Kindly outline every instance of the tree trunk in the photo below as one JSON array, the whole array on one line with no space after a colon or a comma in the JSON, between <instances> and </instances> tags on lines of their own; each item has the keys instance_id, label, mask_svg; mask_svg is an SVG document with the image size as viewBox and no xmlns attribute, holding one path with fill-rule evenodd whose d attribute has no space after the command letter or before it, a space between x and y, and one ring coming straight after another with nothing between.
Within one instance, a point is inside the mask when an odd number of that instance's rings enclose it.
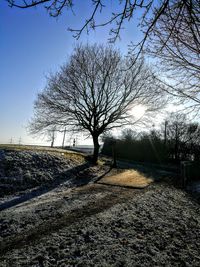
<instances>
[{"instance_id":1,"label":"tree trunk","mask_svg":"<svg viewBox=\"0 0 200 267\"><path fill-rule=\"evenodd\" d=\"M93 138L94 149L93 152L93 156L92 160L94 164L96 164L98 159L99 150L100 146L98 140L98 136L94 135Z\"/></svg>"}]
</instances>

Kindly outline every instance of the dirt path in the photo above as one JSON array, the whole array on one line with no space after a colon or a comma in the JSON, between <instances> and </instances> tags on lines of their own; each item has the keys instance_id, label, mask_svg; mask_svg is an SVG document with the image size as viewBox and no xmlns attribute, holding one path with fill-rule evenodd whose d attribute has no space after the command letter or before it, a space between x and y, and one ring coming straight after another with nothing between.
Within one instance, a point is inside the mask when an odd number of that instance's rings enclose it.
<instances>
[{"instance_id":1,"label":"dirt path","mask_svg":"<svg viewBox=\"0 0 200 267\"><path fill-rule=\"evenodd\" d=\"M199 205L191 200L186 193L166 184L158 183L141 190L95 184L86 185L78 188L68 188L61 186L40 196L3 211L0 216L1 224L1 245L0 267L38 267L95 266L99 267L116 266L174 266L200 266L200 242L199 238L200 230L200 210Z\"/></svg>"},{"instance_id":2,"label":"dirt path","mask_svg":"<svg viewBox=\"0 0 200 267\"><path fill-rule=\"evenodd\" d=\"M78 221L108 209L116 204L125 202L136 194L141 193L141 190L122 188L124 187L117 187L95 184L91 185L88 185L77 188L68 189L62 186L50 192L46 193L39 197L30 200L6 210L2 212L1 217L0 252L1 254L13 248L18 248L26 244L26 245L45 236L57 231Z\"/></svg>"}]
</instances>

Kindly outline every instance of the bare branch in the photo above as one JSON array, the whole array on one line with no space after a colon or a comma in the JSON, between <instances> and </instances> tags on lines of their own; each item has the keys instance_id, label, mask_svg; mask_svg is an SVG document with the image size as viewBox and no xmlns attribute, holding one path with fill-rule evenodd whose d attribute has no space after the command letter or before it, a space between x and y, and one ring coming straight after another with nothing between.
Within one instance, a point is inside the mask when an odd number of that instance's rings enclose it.
<instances>
[{"instance_id":1,"label":"bare branch","mask_svg":"<svg viewBox=\"0 0 200 267\"><path fill-rule=\"evenodd\" d=\"M101 45L85 46L80 45L76 47L75 51L71 57L69 62L61 68L60 72L49 77L47 86L43 92L39 94L35 106L35 115L30 126L31 132L36 132L45 131L50 127L56 125L57 130L66 127L71 130L83 130L88 132L92 137L94 142L94 146L98 147L98 137L107 130L118 127L135 124L139 119L131 108L137 105L145 105L146 113L141 115L141 119L159 110L163 107L164 101L161 85L148 68L143 61L136 64L130 69L125 71L124 69L127 64L127 59L122 58L119 52L110 47L105 47Z\"/></svg>"}]
</instances>

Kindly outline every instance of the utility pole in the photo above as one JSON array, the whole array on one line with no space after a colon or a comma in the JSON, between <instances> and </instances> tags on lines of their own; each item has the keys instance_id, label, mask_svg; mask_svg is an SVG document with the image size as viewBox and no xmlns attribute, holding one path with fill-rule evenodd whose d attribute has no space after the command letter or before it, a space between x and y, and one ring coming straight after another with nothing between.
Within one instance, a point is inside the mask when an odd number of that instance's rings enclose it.
<instances>
[{"instance_id":1,"label":"utility pole","mask_svg":"<svg viewBox=\"0 0 200 267\"><path fill-rule=\"evenodd\" d=\"M19 141L19 145L21 145L21 141L22 141L20 136Z\"/></svg>"},{"instance_id":2,"label":"utility pole","mask_svg":"<svg viewBox=\"0 0 200 267\"><path fill-rule=\"evenodd\" d=\"M167 127L168 121L165 121L164 135L164 144L166 148L167 140Z\"/></svg>"},{"instance_id":3,"label":"utility pole","mask_svg":"<svg viewBox=\"0 0 200 267\"><path fill-rule=\"evenodd\" d=\"M65 140L66 130L66 126L65 128L63 137L62 148L64 148Z\"/></svg>"},{"instance_id":4,"label":"utility pole","mask_svg":"<svg viewBox=\"0 0 200 267\"><path fill-rule=\"evenodd\" d=\"M112 167L116 168L117 167L116 154L116 144L117 142L114 138L112 141L112 152L113 160Z\"/></svg>"},{"instance_id":5,"label":"utility pole","mask_svg":"<svg viewBox=\"0 0 200 267\"><path fill-rule=\"evenodd\" d=\"M53 129L51 135L52 133L51 140L51 148L53 148L55 139L55 129Z\"/></svg>"},{"instance_id":6,"label":"utility pole","mask_svg":"<svg viewBox=\"0 0 200 267\"><path fill-rule=\"evenodd\" d=\"M13 142L13 140L11 136L10 143L11 145Z\"/></svg>"}]
</instances>

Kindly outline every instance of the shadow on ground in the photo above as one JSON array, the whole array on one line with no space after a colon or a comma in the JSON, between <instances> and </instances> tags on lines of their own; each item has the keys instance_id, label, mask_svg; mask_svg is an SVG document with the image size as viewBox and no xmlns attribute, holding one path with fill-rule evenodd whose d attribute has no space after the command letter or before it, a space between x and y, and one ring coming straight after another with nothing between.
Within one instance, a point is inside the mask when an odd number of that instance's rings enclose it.
<instances>
[{"instance_id":1,"label":"shadow on ground","mask_svg":"<svg viewBox=\"0 0 200 267\"><path fill-rule=\"evenodd\" d=\"M102 175L98 176L97 176L93 173L84 173L84 171L85 171L92 166L90 163L86 162L86 163L74 167L61 174L62 178L59 178L59 177L50 183L36 187L38 188L29 189L28 192L22 192L20 196L15 196L15 197L0 204L0 211L7 209L32 199L40 196L56 188L60 185L64 185L67 187L79 187L85 185L86 185L91 182L100 179L110 171L109 167ZM83 172L82 174L79 173Z\"/></svg>"}]
</instances>

